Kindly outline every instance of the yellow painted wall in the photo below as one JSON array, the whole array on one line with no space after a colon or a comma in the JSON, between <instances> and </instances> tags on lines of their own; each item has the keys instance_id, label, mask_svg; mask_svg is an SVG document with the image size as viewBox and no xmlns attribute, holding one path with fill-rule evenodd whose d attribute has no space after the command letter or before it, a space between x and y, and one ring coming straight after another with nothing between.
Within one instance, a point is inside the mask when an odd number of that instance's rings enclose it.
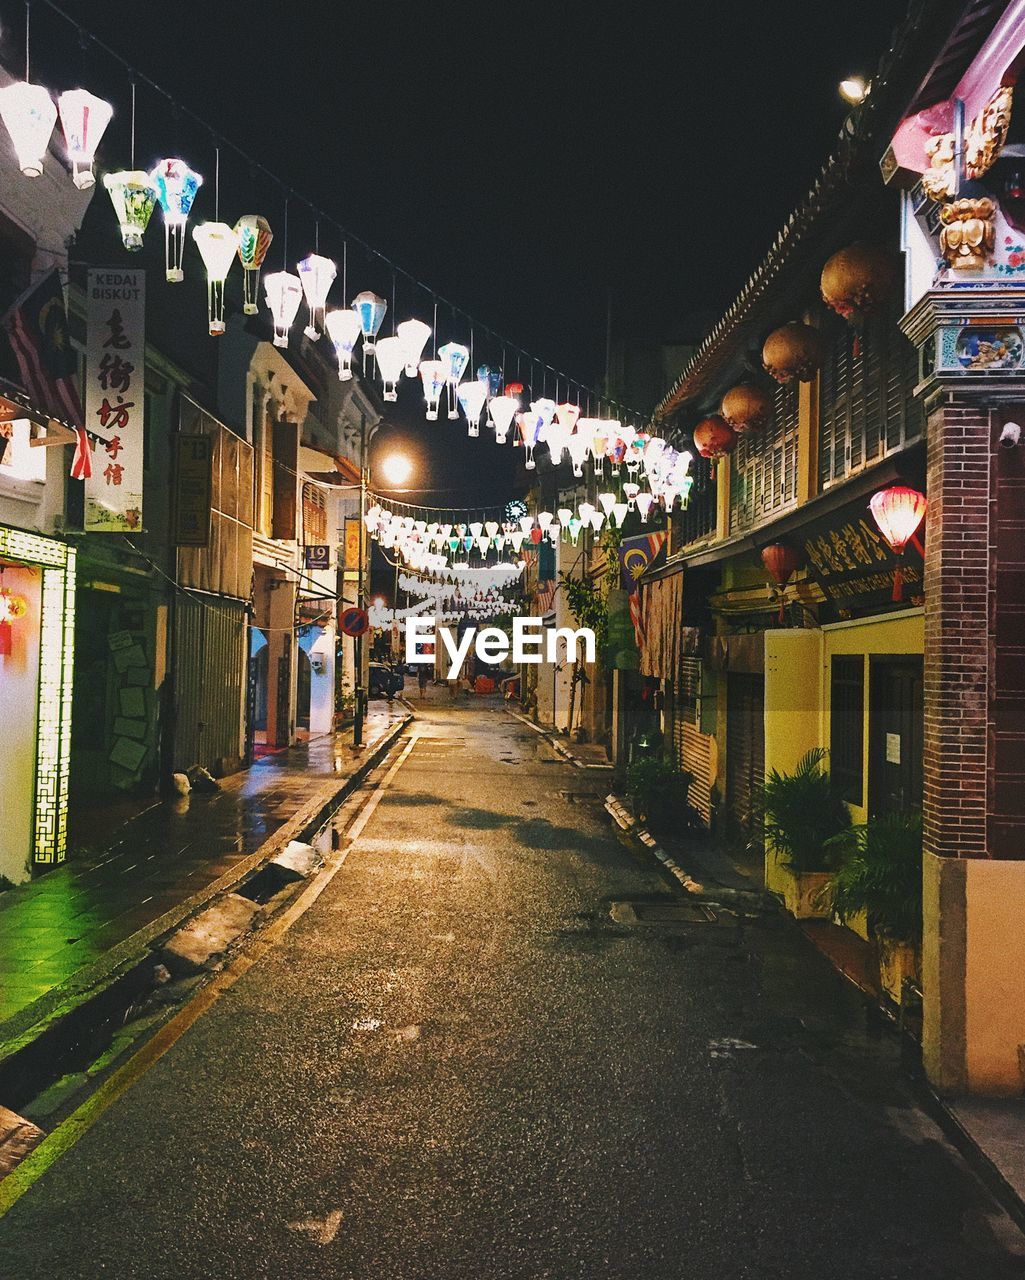
<instances>
[{"instance_id":1,"label":"yellow painted wall","mask_svg":"<svg viewBox=\"0 0 1025 1280\"><path fill-rule=\"evenodd\" d=\"M967 1087L971 1093L1021 1095L1024 1083L1018 1048L1025 1045L1025 932L1022 928L1022 904L1025 900L1025 862L982 859L966 860L965 1033Z\"/></svg>"},{"instance_id":2,"label":"yellow painted wall","mask_svg":"<svg viewBox=\"0 0 1025 1280\"><path fill-rule=\"evenodd\" d=\"M924 610L912 609L899 614L849 623L827 625L823 630L822 674L821 683L823 694L823 738L820 745L828 747L831 710L830 703L831 683L830 676L831 660L834 655L865 655L864 683L863 780L862 804L850 806L853 821L860 824L868 820L867 795L869 763L869 657L873 655L921 655L924 651Z\"/></svg>"}]
</instances>

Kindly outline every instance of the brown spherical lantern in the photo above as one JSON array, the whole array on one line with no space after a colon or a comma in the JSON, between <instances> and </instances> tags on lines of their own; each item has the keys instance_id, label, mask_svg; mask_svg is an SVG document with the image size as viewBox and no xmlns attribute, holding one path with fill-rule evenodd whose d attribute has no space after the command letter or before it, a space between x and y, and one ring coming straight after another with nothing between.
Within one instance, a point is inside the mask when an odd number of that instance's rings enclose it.
<instances>
[{"instance_id":1,"label":"brown spherical lantern","mask_svg":"<svg viewBox=\"0 0 1025 1280\"><path fill-rule=\"evenodd\" d=\"M734 387L724 395L721 405L721 414L726 423L737 432L756 431L765 428L772 419L774 407L772 392L767 388L753 383L744 382Z\"/></svg>"},{"instance_id":2,"label":"brown spherical lantern","mask_svg":"<svg viewBox=\"0 0 1025 1280\"><path fill-rule=\"evenodd\" d=\"M858 241L834 253L824 265L821 275L820 284L823 299L832 310L856 326L860 325L866 316L886 305L894 293L898 278L896 264L891 254L879 246L865 241Z\"/></svg>"},{"instance_id":3,"label":"brown spherical lantern","mask_svg":"<svg viewBox=\"0 0 1025 1280\"><path fill-rule=\"evenodd\" d=\"M764 547L761 552L762 561L775 586L778 605L778 619L781 624L785 621L785 602L786 588L790 579L801 565L802 559L800 552L788 543L778 542Z\"/></svg>"},{"instance_id":4,"label":"brown spherical lantern","mask_svg":"<svg viewBox=\"0 0 1025 1280\"><path fill-rule=\"evenodd\" d=\"M790 322L773 331L764 342L762 354L763 364L767 372L779 382L786 383L796 378L802 381L811 381L822 363L823 345L821 336L817 330L802 322Z\"/></svg>"},{"instance_id":5,"label":"brown spherical lantern","mask_svg":"<svg viewBox=\"0 0 1025 1280\"><path fill-rule=\"evenodd\" d=\"M737 446L737 434L721 415L712 415L703 419L694 427L693 436L695 447L701 456L711 461L713 476L715 473L715 464L718 459L728 456Z\"/></svg>"}]
</instances>

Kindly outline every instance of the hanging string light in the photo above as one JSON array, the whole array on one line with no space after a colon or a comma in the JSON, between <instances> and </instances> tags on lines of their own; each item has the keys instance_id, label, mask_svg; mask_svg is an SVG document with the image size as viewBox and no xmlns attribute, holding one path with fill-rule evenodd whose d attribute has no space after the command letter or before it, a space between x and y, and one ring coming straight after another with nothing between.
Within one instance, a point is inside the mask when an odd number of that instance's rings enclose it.
<instances>
[{"instance_id":1,"label":"hanging string light","mask_svg":"<svg viewBox=\"0 0 1025 1280\"><path fill-rule=\"evenodd\" d=\"M184 280L182 265L186 224L196 195L203 181L202 176L191 169L184 160L176 158L164 158L154 167L149 176L161 208L165 230L165 274L168 282L177 283Z\"/></svg>"}]
</instances>

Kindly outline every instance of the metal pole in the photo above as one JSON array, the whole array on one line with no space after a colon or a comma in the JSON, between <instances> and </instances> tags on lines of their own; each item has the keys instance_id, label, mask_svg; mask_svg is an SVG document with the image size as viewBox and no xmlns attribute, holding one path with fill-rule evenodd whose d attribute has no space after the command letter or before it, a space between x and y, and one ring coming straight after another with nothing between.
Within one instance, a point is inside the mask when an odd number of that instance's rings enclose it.
<instances>
[{"instance_id":1,"label":"metal pole","mask_svg":"<svg viewBox=\"0 0 1025 1280\"><path fill-rule=\"evenodd\" d=\"M360 455L359 536L359 556L357 606L361 609L366 609L366 550L365 519L368 476L367 471L367 435L365 418L361 418ZM353 734L353 748L362 748L367 694L364 679L364 634L354 638L354 672L355 700Z\"/></svg>"}]
</instances>

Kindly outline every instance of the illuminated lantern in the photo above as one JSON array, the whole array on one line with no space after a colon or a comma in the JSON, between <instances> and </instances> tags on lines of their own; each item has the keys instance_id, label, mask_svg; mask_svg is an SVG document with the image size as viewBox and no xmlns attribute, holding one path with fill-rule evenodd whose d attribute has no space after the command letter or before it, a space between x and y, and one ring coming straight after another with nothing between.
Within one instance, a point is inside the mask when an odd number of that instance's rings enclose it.
<instances>
[{"instance_id":1,"label":"illuminated lantern","mask_svg":"<svg viewBox=\"0 0 1025 1280\"><path fill-rule=\"evenodd\" d=\"M499 523L493 520L485 522L484 529L493 540L499 532Z\"/></svg>"},{"instance_id":2,"label":"illuminated lantern","mask_svg":"<svg viewBox=\"0 0 1025 1280\"><path fill-rule=\"evenodd\" d=\"M504 394L514 398L519 402L524 393L524 388L523 383L518 382L507 383L505 389Z\"/></svg>"},{"instance_id":3,"label":"illuminated lantern","mask_svg":"<svg viewBox=\"0 0 1025 1280\"><path fill-rule=\"evenodd\" d=\"M778 621L783 624L785 618L785 592L788 581L800 566L801 560L800 554L794 547L782 542L768 545L761 550L761 558L775 585L779 604Z\"/></svg>"},{"instance_id":4,"label":"illuminated lantern","mask_svg":"<svg viewBox=\"0 0 1025 1280\"><path fill-rule=\"evenodd\" d=\"M569 508L558 508L556 512L556 516L561 526L565 529L573 513Z\"/></svg>"},{"instance_id":5,"label":"illuminated lantern","mask_svg":"<svg viewBox=\"0 0 1025 1280\"><path fill-rule=\"evenodd\" d=\"M621 464L626 454L628 442L620 432L620 422L613 420L608 423L609 431L606 447L606 455L612 464L612 474L617 478L620 474Z\"/></svg>"},{"instance_id":6,"label":"illuminated lantern","mask_svg":"<svg viewBox=\"0 0 1025 1280\"><path fill-rule=\"evenodd\" d=\"M902 486L895 486L874 493L869 504L874 520L897 558L894 574L892 598L893 602L900 602L903 595L903 577L902 558L906 544L913 538L925 515L927 504L926 496L913 489Z\"/></svg>"},{"instance_id":7,"label":"illuminated lantern","mask_svg":"<svg viewBox=\"0 0 1025 1280\"><path fill-rule=\"evenodd\" d=\"M553 513L546 511L542 511L537 514L537 522L543 533L547 532L554 519Z\"/></svg>"},{"instance_id":8,"label":"illuminated lantern","mask_svg":"<svg viewBox=\"0 0 1025 1280\"><path fill-rule=\"evenodd\" d=\"M362 291L353 301L351 305L359 320L364 342L364 353L372 353L374 349L374 342L383 322L387 309L387 301L370 291Z\"/></svg>"},{"instance_id":9,"label":"illuminated lantern","mask_svg":"<svg viewBox=\"0 0 1025 1280\"><path fill-rule=\"evenodd\" d=\"M713 415L700 421L693 430L694 443L700 455L711 461L713 474L716 460L724 458L735 449L738 437L731 426L719 415Z\"/></svg>"},{"instance_id":10,"label":"illuminated lantern","mask_svg":"<svg viewBox=\"0 0 1025 1280\"><path fill-rule=\"evenodd\" d=\"M427 408L425 418L431 421L437 420L440 399L446 380L444 364L439 360L427 360L420 363L419 370L424 390Z\"/></svg>"},{"instance_id":11,"label":"illuminated lantern","mask_svg":"<svg viewBox=\"0 0 1025 1280\"><path fill-rule=\"evenodd\" d=\"M438 349L438 357L444 366L446 381L449 387L448 406L448 419L454 419L458 417L457 400L457 389L469 359L469 350L460 343L447 343Z\"/></svg>"},{"instance_id":12,"label":"illuminated lantern","mask_svg":"<svg viewBox=\"0 0 1025 1280\"><path fill-rule=\"evenodd\" d=\"M580 407L567 401L558 405L556 409L556 418L561 425L566 428L568 434L573 434L580 416Z\"/></svg>"},{"instance_id":13,"label":"illuminated lantern","mask_svg":"<svg viewBox=\"0 0 1025 1280\"><path fill-rule=\"evenodd\" d=\"M583 477L583 467L590 449L590 441L587 436L577 431L569 436L567 446L572 463L574 476Z\"/></svg>"},{"instance_id":14,"label":"illuminated lantern","mask_svg":"<svg viewBox=\"0 0 1025 1280\"><path fill-rule=\"evenodd\" d=\"M636 497L640 490L640 486L635 483L629 482L623 484L623 495L626 497L629 509L633 509L635 504Z\"/></svg>"},{"instance_id":15,"label":"illuminated lantern","mask_svg":"<svg viewBox=\"0 0 1025 1280\"><path fill-rule=\"evenodd\" d=\"M753 383L740 383L725 394L721 403L721 416L735 432L758 431L766 427L772 419L774 410L773 396L769 389Z\"/></svg>"},{"instance_id":16,"label":"illuminated lantern","mask_svg":"<svg viewBox=\"0 0 1025 1280\"><path fill-rule=\"evenodd\" d=\"M646 492L638 492L635 496L635 505L641 516L642 523L647 523L650 510L654 500L653 494Z\"/></svg>"},{"instance_id":17,"label":"illuminated lantern","mask_svg":"<svg viewBox=\"0 0 1025 1280\"><path fill-rule=\"evenodd\" d=\"M494 425L496 436L496 443L501 445L506 443L511 425L519 407L519 402L515 397L505 394L491 399L489 403L489 415Z\"/></svg>"},{"instance_id":18,"label":"illuminated lantern","mask_svg":"<svg viewBox=\"0 0 1025 1280\"><path fill-rule=\"evenodd\" d=\"M383 383L383 397L385 401L397 402L397 386L405 365L407 350L401 338L397 336L378 339L375 349L377 364Z\"/></svg>"},{"instance_id":19,"label":"illuminated lantern","mask_svg":"<svg viewBox=\"0 0 1025 1280\"><path fill-rule=\"evenodd\" d=\"M24 598L13 593L7 588L2 585L2 577L0 577L0 656L10 656L12 649L13 628L11 624L25 616L27 609L27 604Z\"/></svg>"},{"instance_id":20,"label":"illuminated lantern","mask_svg":"<svg viewBox=\"0 0 1025 1280\"><path fill-rule=\"evenodd\" d=\"M184 278L182 267L185 227L196 195L203 179L179 158L168 158L160 161L150 173L150 180L156 190L157 200L161 207L165 230L165 274L168 282L181 282Z\"/></svg>"},{"instance_id":21,"label":"illuminated lantern","mask_svg":"<svg viewBox=\"0 0 1025 1280\"><path fill-rule=\"evenodd\" d=\"M579 504L578 511L581 520L584 525L589 525L591 521L591 517L596 509L590 502L584 501Z\"/></svg>"},{"instance_id":22,"label":"illuminated lantern","mask_svg":"<svg viewBox=\"0 0 1025 1280\"><path fill-rule=\"evenodd\" d=\"M288 336L290 328L296 317L303 295L302 284L298 277L286 271L281 271L267 276L264 281L265 298L272 315L274 330L273 342L275 346L284 348L288 347Z\"/></svg>"},{"instance_id":23,"label":"illuminated lantern","mask_svg":"<svg viewBox=\"0 0 1025 1280\"><path fill-rule=\"evenodd\" d=\"M237 253L244 271L244 313L248 315L258 314L258 291L260 270L273 237L269 223L263 217L253 214L247 214L239 218L235 226L238 243Z\"/></svg>"},{"instance_id":24,"label":"illuminated lantern","mask_svg":"<svg viewBox=\"0 0 1025 1280\"><path fill-rule=\"evenodd\" d=\"M538 442L542 426L542 418L532 407L518 415L518 425L522 441L526 451L525 469L535 469L534 450Z\"/></svg>"},{"instance_id":25,"label":"illuminated lantern","mask_svg":"<svg viewBox=\"0 0 1025 1280\"><path fill-rule=\"evenodd\" d=\"M336 277L337 271L335 261L315 253L309 255L297 264L297 269L309 311L309 319L303 333L312 341L318 341L323 331L327 296Z\"/></svg>"},{"instance_id":26,"label":"illuminated lantern","mask_svg":"<svg viewBox=\"0 0 1025 1280\"><path fill-rule=\"evenodd\" d=\"M568 522L568 526L571 543L575 547L578 543L579 535L583 525L582 520L572 515Z\"/></svg>"},{"instance_id":27,"label":"illuminated lantern","mask_svg":"<svg viewBox=\"0 0 1025 1280\"><path fill-rule=\"evenodd\" d=\"M351 360L355 344L359 337L361 330L359 318L354 311L339 309L326 313L324 321L326 331L334 346L339 366L339 381L346 381L352 378Z\"/></svg>"},{"instance_id":28,"label":"illuminated lantern","mask_svg":"<svg viewBox=\"0 0 1025 1280\"><path fill-rule=\"evenodd\" d=\"M578 420L577 431L590 439L589 446L594 466L594 474L599 477L602 473L604 460L606 453L608 434L607 424L602 419L586 417Z\"/></svg>"},{"instance_id":29,"label":"illuminated lantern","mask_svg":"<svg viewBox=\"0 0 1025 1280\"><path fill-rule=\"evenodd\" d=\"M113 115L112 105L83 89L62 92L58 100L59 113L69 158L72 163L74 185L82 191L94 187L95 180L92 167L98 145Z\"/></svg>"},{"instance_id":30,"label":"illuminated lantern","mask_svg":"<svg viewBox=\"0 0 1025 1280\"><path fill-rule=\"evenodd\" d=\"M483 522L477 521L468 523L468 529L471 535L475 538L479 538L483 532L484 528Z\"/></svg>"},{"instance_id":31,"label":"illuminated lantern","mask_svg":"<svg viewBox=\"0 0 1025 1280\"><path fill-rule=\"evenodd\" d=\"M486 388L488 401L498 395L502 382L503 370L499 367L495 369L485 364L478 367L476 377Z\"/></svg>"},{"instance_id":32,"label":"illuminated lantern","mask_svg":"<svg viewBox=\"0 0 1025 1280\"><path fill-rule=\"evenodd\" d=\"M542 434L549 448L550 458L553 465L559 465L562 460L563 454L568 443L569 435L565 426L556 420L549 423L547 429L543 429Z\"/></svg>"},{"instance_id":33,"label":"illuminated lantern","mask_svg":"<svg viewBox=\"0 0 1025 1280\"><path fill-rule=\"evenodd\" d=\"M590 516L590 524L595 532L600 532L605 519L604 515L601 511L593 510Z\"/></svg>"},{"instance_id":34,"label":"illuminated lantern","mask_svg":"<svg viewBox=\"0 0 1025 1280\"><path fill-rule=\"evenodd\" d=\"M643 460L644 452L648 437L642 433L635 433L632 438L627 441L625 460L628 472L632 475L636 475L639 471Z\"/></svg>"},{"instance_id":35,"label":"illuminated lantern","mask_svg":"<svg viewBox=\"0 0 1025 1280\"><path fill-rule=\"evenodd\" d=\"M216 336L225 332L224 309L224 284L235 257L238 243L235 230L226 224L219 222L207 222L194 228L193 235L207 271L208 293L208 318L210 335Z\"/></svg>"},{"instance_id":36,"label":"illuminated lantern","mask_svg":"<svg viewBox=\"0 0 1025 1280\"><path fill-rule=\"evenodd\" d=\"M819 331L802 322L790 322L771 332L763 344L762 357L764 367L769 374L780 383L786 383L796 379L806 382L811 381L822 363L823 353L823 342Z\"/></svg>"},{"instance_id":37,"label":"illuminated lantern","mask_svg":"<svg viewBox=\"0 0 1025 1280\"><path fill-rule=\"evenodd\" d=\"M156 203L156 192L147 173L140 170L117 171L104 176L103 182L112 202L118 222L123 245L128 251L142 250L144 234Z\"/></svg>"},{"instance_id":38,"label":"illuminated lantern","mask_svg":"<svg viewBox=\"0 0 1025 1280\"><path fill-rule=\"evenodd\" d=\"M0 115L12 141L22 173L30 178L42 175L44 158L57 118L57 108L45 87L24 82L17 82L0 89Z\"/></svg>"},{"instance_id":39,"label":"illuminated lantern","mask_svg":"<svg viewBox=\"0 0 1025 1280\"><path fill-rule=\"evenodd\" d=\"M866 316L884 307L893 295L898 281L897 267L892 255L883 248L860 240L840 250L829 258L822 270L820 284L823 299L830 308L850 323L855 329L854 355L859 354L859 336Z\"/></svg>"},{"instance_id":40,"label":"illuminated lantern","mask_svg":"<svg viewBox=\"0 0 1025 1280\"><path fill-rule=\"evenodd\" d=\"M615 504L612 509L612 516L617 528L621 528L626 517L629 508L627 503L620 502Z\"/></svg>"},{"instance_id":41,"label":"illuminated lantern","mask_svg":"<svg viewBox=\"0 0 1025 1280\"><path fill-rule=\"evenodd\" d=\"M468 422L468 436L473 437L479 436L480 430L480 417L486 401L487 395L486 389L480 381L474 380L460 384L457 391L458 401Z\"/></svg>"},{"instance_id":42,"label":"illuminated lantern","mask_svg":"<svg viewBox=\"0 0 1025 1280\"><path fill-rule=\"evenodd\" d=\"M610 514L617 500L617 495L610 491L605 491L597 495L597 499L606 517Z\"/></svg>"},{"instance_id":43,"label":"illuminated lantern","mask_svg":"<svg viewBox=\"0 0 1025 1280\"><path fill-rule=\"evenodd\" d=\"M556 408L555 402L547 398L542 398L530 403L530 408L537 416L540 421L538 433L538 442L546 442L548 438L548 433L555 420Z\"/></svg>"},{"instance_id":44,"label":"illuminated lantern","mask_svg":"<svg viewBox=\"0 0 1025 1280\"><path fill-rule=\"evenodd\" d=\"M544 532L540 527L535 527L530 532L530 537L531 541L534 545L538 545L544 537Z\"/></svg>"},{"instance_id":45,"label":"illuminated lantern","mask_svg":"<svg viewBox=\"0 0 1025 1280\"><path fill-rule=\"evenodd\" d=\"M430 326L417 319L410 319L397 324L396 334L402 341L406 352L405 375L413 379L417 376L419 363L432 330Z\"/></svg>"}]
</instances>

